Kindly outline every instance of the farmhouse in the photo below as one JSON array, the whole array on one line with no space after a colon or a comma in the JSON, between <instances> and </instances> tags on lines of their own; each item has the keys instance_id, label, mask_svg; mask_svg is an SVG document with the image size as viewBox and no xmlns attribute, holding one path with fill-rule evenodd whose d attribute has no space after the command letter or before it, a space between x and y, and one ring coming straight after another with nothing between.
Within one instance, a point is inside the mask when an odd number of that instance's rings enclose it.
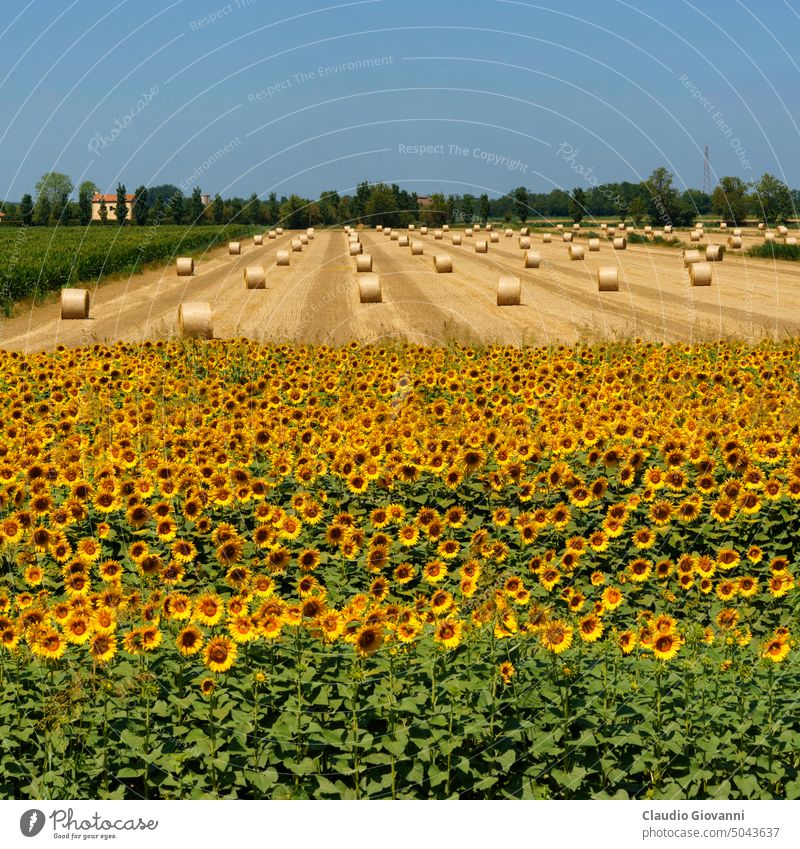
<instances>
[{"instance_id":1,"label":"farmhouse","mask_svg":"<svg viewBox=\"0 0 800 849\"><path fill-rule=\"evenodd\" d=\"M107 210L108 220L112 221L116 221L116 207L117 197L116 193L112 194L106 194L94 193L92 200L92 221L100 221L100 205L104 199ZM131 220L132 214L132 206L135 199L135 194L126 194L127 213L126 220Z\"/></svg>"}]
</instances>

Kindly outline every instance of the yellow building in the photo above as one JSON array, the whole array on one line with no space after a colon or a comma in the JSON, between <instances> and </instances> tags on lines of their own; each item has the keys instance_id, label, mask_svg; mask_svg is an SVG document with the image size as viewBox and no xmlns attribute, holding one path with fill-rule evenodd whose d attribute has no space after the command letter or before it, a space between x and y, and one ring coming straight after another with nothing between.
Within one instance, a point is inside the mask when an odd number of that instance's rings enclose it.
<instances>
[{"instance_id":1,"label":"yellow building","mask_svg":"<svg viewBox=\"0 0 800 849\"><path fill-rule=\"evenodd\" d=\"M117 197L116 193L112 194L105 194L95 193L92 198L92 221L101 221L100 212L101 203L104 199L107 210L107 219L113 222L117 222L116 213L116 209ZM132 208L135 198L134 194L125 194L127 209L126 220L132 220Z\"/></svg>"}]
</instances>

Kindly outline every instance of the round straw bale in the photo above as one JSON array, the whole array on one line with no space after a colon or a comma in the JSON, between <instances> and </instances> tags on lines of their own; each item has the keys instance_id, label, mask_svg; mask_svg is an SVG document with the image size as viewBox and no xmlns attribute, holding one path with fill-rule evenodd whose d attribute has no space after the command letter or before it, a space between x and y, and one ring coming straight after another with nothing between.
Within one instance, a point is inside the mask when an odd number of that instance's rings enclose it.
<instances>
[{"instance_id":1,"label":"round straw bale","mask_svg":"<svg viewBox=\"0 0 800 849\"><path fill-rule=\"evenodd\" d=\"M742 236L742 229L740 228L734 228L732 232L733 236Z\"/></svg>"},{"instance_id":2,"label":"round straw bale","mask_svg":"<svg viewBox=\"0 0 800 849\"><path fill-rule=\"evenodd\" d=\"M613 240L613 248L616 250L626 250L627 245L627 241L626 237L622 236L623 237L615 237Z\"/></svg>"},{"instance_id":3,"label":"round straw bale","mask_svg":"<svg viewBox=\"0 0 800 849\"><path fill-rule=\"evenodd\" d=\"M545 243L551 243L552 239L552 237L550 233L546 233L542 234L542 242Z\"/></svg>"},{"instance_id":4,"label":"round straw bale","mask_svg":"<svg viewBox=\"0 0 800 849\"><path fill-rule=\"evenodd\" d=\"M539 252L534 250L529 250L524 253L523 260L523 268L539 268L541 259Z\"/></svg>"},{"instance_id":5,"label":"round straw bale","mask_svg":"<svg viewBox=\"0 0 800 849\"><path fill-rule=\"evenodd\" d=\"M664 228L664 232L667 234L671 234L673 229L672 225L665 225Z\"/></svg>"},{"instance_id":6,"label":"round straw bale","mask_svg":"<svg viewBox=\"0 0 800 849\"><path fill-rule=\"evenodd\" d=\"M263 234L255 234L253 237L253 241L254 245L262 245L263 243Z\"/></svg>"},{"instance_id":7,"label":"round straw bale","mask_svg":"<svg viewBox=\"0 0 800 849\"><path fill-rule=\"evenodd\" d=\"M410 246L412 255L423 255L424 251L424 243L420 240L412 240Z\"/></svg>"},{"instance_id":8,"label":"round straw bale","mask_svg":"<svg viewBox=\"0 0 800 849\"><path fill-rule=\"evenodd\" d=\"M195 338L210 339L213 335L212 315L210 303L206 302L188 302L180 305L178 311L178 326L180 335L185 338Z\"/></svg>"},{"instance_id":9,"label":"round straw bale","mask_svg":"<svg viewBox=\"0 0 800 849\"><path fill-rule=\"evenodd\" d=\"M693 242L699 242L701 238L702 233L698 230L692 230L690 233L690 240Z\"/></svg>"},{"instance_id":10,"label":"round straw bale","mask_svg":"<svg viewBox=\"0 0 800 849\"><path fill-rule=\"evenodd\" d=\"M403 235L398 237L398 247L409 247L409 235Z\"/></svg>"},{"instance_id":11,"label":"round straw bale","mask_svg":"<svg viewBox=\"0 0 800 849\"><path fill-rule=\"evenodd\" d=\"M384 226L383 229L383 234L386 235L390 235L392 231L392 228L388 226Z\"/></svg>"},{"instance_id":12,"label":"round straw bale","mask_svg":"<svg viewBox=\"0 0 800 849\"><path fill-rule=\"evenodd\" d=\"M707 245L705 253L705 258L707 262L720 262L723 260L724 246L718 245Z\"/></svg>"},{"instance_id":13,"label":"round straw bale","mask_svg":"<svg viewBox=\"0 0 800 849\"><path fill-rule=\"evenodd\" d=\"M88 319L90 307L90 294L87 289L71 288L66 288L61 290L61 318L66 320L79 319Z\"/></svg>"},{"instance_id":14,"label":"round straw bale","mask_svg":"<svg viewBox=\"0 0 800 849\"><path fill-rule=\"evenodd\" d=\"M442 240L443 238L443 231L440 229L436 229L433 234L435 240Z\"/></svg>"},{"instance_id":15,"label":"round straw bale","mask_svg":"<svg viewBox=\"0 0 800 849\"><path fill-rule=\"evenodd\" d=\"M380 303L382 299L380 278L378 274L374 273L360 275L358 279L359 295L361 303Z\"/></svg>"},{"instance_id":16,"label":"round straw bale","mask_svg":"<svg viewBox=\"0 0 800 849\"><path fill-rule=\"evenodd\" d=\"M561 231L564 229L564 225L560 223L556 225L556 229L560 231Z\"/></svg>"},{"instance_id":17,"label":"round straw bale","mask_svg":"<svg viewBox=\"0 0 800 849\"><path fill-rule=\"evenodd\" d=\"M481 229L481 223L479 222L475 223L474 222L473 226L476 231L480 231Z\"/></svg>"},{"instance_id":18,"label":"round straw bale","mask_svg":"<svg viewBox=\"0 0 800 849\"><path fill-rule=\"evenodd\" d=\"M383 226L379 224L376 224L375 226L375 230L378 232L382 232L383 230Z\"/></svg>"},{"instance_id":19,"label":"round straw bale","mask_svg":"<svg viewBox=\"0 0 800 849\"><path fill-rule=\"evenodd\" d=\"M498 243L499 241L499 235L497 232L493 231L490 234L490 242L493 243Z\"/></svg>"},{"instance_id":20,"label":"round straw bale","mask_svg":"<svg viewBox=\"0 0 800 849\"><path fill-rule=\"evenodd\" d=\"M488 253L488 242L485 240L476 240L475 245L475 253Z\"/></svg>"},{"instance_id":21,"label":"round straw bale","mask_svg":"<svg viewBox=\"0 0 800 849\"><path fill-rule=\"evenodd\" d=\"M708 262L698 262L690 265L689 270L690 278L692 286L707 286L711 285L711 279L712 275L711 266Z\"/></svg>"},{"instance_id":22,"label":"round straw bale","mask_svg":"<svg viewBox=\"0 0 800 849\"><path fill-rule=\"evenodd\" d=\"M758 223L757 227L759 231L762 231L766 229L766 224L762 222L760 223Z\"/></svg>"},{"instance_id":23,"label":"round straw bale","mask_svg":"<svg viewBox=\"0 0 800 849\"><path fill-rule=\"evenodd\" d=\"M572 229L575 233L576 232L580 231L581 227L580 223L575 222L573 225Z\"/></svg>"},{"instance_id":24,"label":"round straw bale","mask_svg":"<svg viewBox=\"0 0 800 849\"><path fill-rule=\"evenodd\" d=\"M782 236L786 236L788 233L788 229L787 227L783 225L779 225L777 229L778 230L778 234Z\"/></svg>"},{"instance_id":25,"label":"round straw bale","mask_svg":"<svg viewBox=\"0 0 800 849\"><path fill-rule=\"evenodd\" d=\"M663 238L664 234L662 230L657 230L653 232L654 239L655 238Z\"/></svg>"},{"instance_id":26,"label":"round straw bale","mask_svg":"<svg viewBox=\"0 0 800 849\"><path fill-rule=\"evenodd\" d=\"M600 266L597 270L598 291L619 291L618 269L616 266Z\"/></svg>"},{"instance_id":27,"label":"round straw bale","mask_svg":"<svg viewBox=\"0 0 800 849\"><path fill-rule=\"evenodd\" d=\"M473 228L465 228L465 229L464 233L465 237L472 237L473 235Z\"/></svg>"},{"instance_id":28,"label":"round straw bale","mask_svg":"<svg viewBox=\"0 0 800 849\"><path fill-rule=\"evenodd\" d=\"M506 228L504 232L505 232L505 238L509 238L513 237L513 229L509 228Z\"/></svg>"},{"instance_id":29,"label":"round straw bale","mask_svg":"<svg viewBox=\"0 0 800 849\"><path fill-rule=\"evenodd\" d=\"M493 224L491 223L487 223L485 226L486 231L489 232L493 231Z\"/></svg>"},{"instance_id":30,"label":"round straw bale","mask_svg":"<svg viewBox=\"0 0 800 849\"><path fill-rule=\"evenodd\" d=\"M445 232L449 232L449 228L450 230L449 224L444 224L442 228L443 231Z\"/></svg>"},{"instance_id":31,"label":"round straw bale","mask_svg":"<svg viewBox=\"0 0 800 849\"><path fill-rule=\"evenodd\" d=\"M315 236L315 229L314 227L311 227L307 228L306 234L309 240L313 240Z\"/></svg>"},{"instance_id":32,"label":"round straw bale","mask_svg":"<svg viewBox=\"0 0 800 849\"><path fill-rule=\"evenodd\" d=\"M194 272L194 260L190 257L179 257L177 260L177 276L192 276Z\"/></svg>"},{"instance_id":33,"label":"round straw bale","mask_svg":"<svg viewBox=\"0 0 800 849\"><path fill-rule=\"evenodd\" d=\"M617 226L617 230L621 232L623 232L626 230L626 226L624 222L619 222Z\"/></svg>"},{"instance_id":34,"label":"round straw bale","mask_svg":"<svg viewBox=\"0 0 800 849\"><path fill-rule=\"evenodd\" d=\"M228 249L229 247L229 255L237 255L241 254L241 243L237 241L229 242Z\"/></svg>"},{"instance_id":35,"label":"round straw bale","mask_svg":"<svg viewBox=\"0 0 800 849\"><path fill-rule=\"evenodd\" d=\"M248 266L243 271L243 276L247 289L262 289L266 288L266 278L264 266Z\"/></svg>"},{"instance_id":36,"label":"round straw bale","mask_svg":"<svg viewBox=\"0 0 800 849\"><path fill-rule=\"evenodd\" d=\"M393 230L391 234L390 235L390 240L394 241L398 241L399 239L399 235L398 231Z\"/></svg>"},{"instance_id":37,"label":"round straw bale","mask_svg":"<svg viewBox=\"0 0 800 849\"><path fill-rule=\"evenodd\" d=\"M742 249L742 236L728 236L728 244L729 248L734 249Z\"/></svg>"},{"instance_id":38,"label":"round straw bale","mask_svg":"<svg viewBox=\"0 0 800 849\"><path fill-rule=\"evenodd\" d=\"M301 252L303 247L302 241L298 238L291 239L291 250L295 252Z\"/></svg>"},{"instance_id":39,"label":"round straw bale","mask_svg":"<svg viewBox=\"0 0 800 849\"><path fill-rule=\"evenodd\" d=\"M501 276L498 281L497 296L497 306L519 305L521 301L521 282L519 277L511 276Z\"/></svg>"},{"instance_id":40,"label":"round straw bale","mask_svg":"<svg viewBox=\"0 0 800 849\"><path fill-rule=\"evenodd\" d=\"M644 228L644 233L647 235L652 235L653 230L652 226L648 225L647 224Z\"/></svg>"},{"instance_id":41,"label":"round straw bale","mask_svg":"<svg viewBox=\"0 0 800 849\"><path fill-rule=\"evenodd\" d=\"M601 231L607 231L608 227L608 224L604 222L600 224L600 227Z\"/></svg>"},{"instance_id":42,"label":"round straw bale","mask_svg":"<svg viewBox=\"0 0 800 849\"><path fill-rule=\"evenodd\" d=\"M290 252L287 250L280 250L276 252L276 266L290 266Z\"/></svg>"},{"instance_id":43,"label":"round straw bale","mask_svg":"<svg viewBox=\"0 0 800 849\"><path fill-rule=\"evenodd\" d=\"M408 225L408 230L410 231L414 231L415 229L415 225L412 223Z\"/></svg>"},{"instance_id":44,"label":"round straw bale","mask_svg":"<svg viewBox=\"0 0 800 849\"><path fill-rule=\"evenodd\" d=\"M363 245L359 242L351 242L349 245L349 255L353 256L361 254L363 251Z\"/></svg>"},{"instance_id":45,"label":"round straw bale","mask_svg":"<svg viewBox=\"0 0 800 849\"><path fill-rule=\"evenodd\" d=\"M769 242L774 241L775 236L773 231L767 230L764 235L765 241Z\"/></svg>"},{"instance_id":46,"label":"round straw bale","mask_svg":"<svg viewBox=\"0 0 800 849\"><path fill-rule=\"evenodd\" d=\"M309 242L309 238L306 234L302 234L299 236L299 240L302 245L307 245Z\"/></svg>"},{"instance_id":47,"label":"round straw bale","mask_svg":"<svg viewBox=\"0 0 800 849\"><path fill-rule=\"evenodd\" d=\"M372 272L372 258L371 254L361 254L356 257L356 268L357 272Z\"/></svg>"},{"instance_id":48,"label":"round straw bale","mask_svg":"<svg viewBox=\"0 0 800 849\"><path fill-rule=\"evenodd\" d=\"M635 228L634 227L629 225L629 226L626 227L626 234L630 234L634 232Z\"/></svg>"},{"instance_id":49,"label":"round straw bale","mask_svg":"<svg viewBox=\"0 0 800 849\"><path fill-rule=\"evenodd\" d=\"M719 228L724 230L727 229L727 222L723 221L722 221L720 222L719 223Z\"/></svg>"},{"instance_id":50,"label":"round straw bale","mask_svg":"<svg viewBox=\"0 0 800 849\"><path fill-rule=\"evenodd\" d=\"M563 242L567 242L568 243L573 241L573 232L572 232L567 231L563 232L562 237Z\"/></svg>"},{"instance_id":51,"label":"round straw bale","mask_svg":"<svg viewBox=\"0 0 800 849\"><path fill-rule=\"evenodd\" d=\"M700 262L702 258L699 250L693 249L685 249L683 252L683 260L684 266L688 266L695 263Z\"/></svg>"},{"instance_id":52,"label":"round straw bale","mask_svg":"<svg viewBox=\"0 0 800 849\"><path fill-rule=\"evenodd\" d=\"M795 237L786 237L785 240L785 244L788 245L796 245L797 243L797 238Z\"/></svg>"},{"instance_id":53,"label":"round straw bale","mask_svg":"<svg viewBox=\"0 0 800 849\"><path fill-rule=\"evenodd\" d=\"M600 249L600 242L599 238L590 238L588 241L588 247L590 252L599 251Z\"/></svg>"},{"instance_id":54,"label":"round straw bale","mask_svg":"<svg viewBox=\"0 0 800 849\"><path fill-rule=\"evenodd\" d=\"M584 247L580 245L576 245L572 244L574 245L570 245L568 251L570 260L584 260Z\"/></svg>"},{"instance_id":55,"label":"round straw bale","mask_svg":"<svg viewBox=\"0 0 800 849\"><path fill-rule=\"evenodd\" d=\"M276 238L277 234L275 230L269 230L268 233L268 239L272 240Z\"/></svg>"},{"instance_id":56,"label":"round straw bale","mask_svg":"<svg viewBox=\"0 0 800 849\"><path fill-rule=\"evenodd\" d=\"M458 233L453 233L451 237L452 244L457 246L462 244L462 234Z\"/></svg>"},{"instance_id":57,"label":"round straw bale","mask_svg":"<svg viewBox=\"0 0 800 849\"><path fill-rule=\"evenodd\" d=\"M530 249L531 241L529 236L519 236L519 248L524 250Z\"/></svg>"},{"instance_id":58,"label":"round straw bale","mask_svg":"<svg viewBox=\"0 0 800 849\"><path fill-rule=\"evenodd\" d=\"M426 226L421 226L420 229L420 234L424 236L428 235L428 227Z\"/></svg>"},{"instance_id":59,"label":"round straw bale","mask_svg":"<svg viewBox=\"0 0 800 849\"><path fill-rule=\"evenodd\" d=\"M434 261L435 271L438 273L449 273L453 271L453 266L451 257L447 254L438 254L434 256Z\"/></svg>"},{"instance_id":60,"label":"round straw bale","mask_svg":"<svg viewBox=\"0 0 800 849\"><path fill-rule=\"evenodd\" d=\"M519 231L519 235L522 236L529 236L530 234L530 228L526 226L527 227L521 227Z\"/></svg>"},{"instance_id":61,"label":"round straw bale","mask_svg":"<svg viewBox=\"0 0 800 849\"><path fill-rule=\"evenodd\" d=\"M276 233L278 236L283 235L284 230L283 229L282 227L277 227L276 229Z\"/></svg>"}]
</instances>

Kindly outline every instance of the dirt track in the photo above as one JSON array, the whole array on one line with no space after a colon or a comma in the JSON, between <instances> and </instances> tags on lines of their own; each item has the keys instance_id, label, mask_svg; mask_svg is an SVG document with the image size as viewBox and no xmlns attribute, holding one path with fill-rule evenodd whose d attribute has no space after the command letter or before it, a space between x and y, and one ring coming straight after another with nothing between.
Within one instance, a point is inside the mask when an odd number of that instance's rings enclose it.
<instances>
[{"instance_id":1,"label":"dirt track","mask_svg":"<svg viewBox=\"0 0 800 849\"><path fill-rule=\"evenodd\" d=\"M484 231L454 247L447 232L442 242L410 232L425 243L421 258L375 230L360 233L365 251L373 256L373 270L381 275L383 303L359 304L355 260L347 254L347 238L341 230L320 231L301 253L292 253L290 268L275 267L275 250L289 248L290 232L259 247L243 242L243 255L231 258L222 247L198 262L194 278L177 278L174 265L103 285L93 292L90 320L61 321L59 303L38 307L0 323L0 347L31 351L119 340L132 342L174 335L177 310L182 301L210 301L213 311L215 337L245 336L263 341L302 342L336 345L351 341L370 342L404 338L418 344L473 343L543 344L639 337L666 342L735 337L749 339L800 333L800 268L795 263L750 259L729 250L722 263L712 263L713 285L691 288L679 249L637 245L616 252L604 238L599 252L589 252L584 235L575 240L586 248L584 261L569 261L561 234L553 230L553 243L544 245L539 234L531 236L531 246L543 256L540 269L523 269L517 234L490 245L488 255L474 252L475 238L489 238ZM512 307L496 307L497 277L505 273L521 277L522 305ZM595 271L600 264L619 267L620 292L598 293ZM247 291L241 273L246 265L264 265L267 270L267 289ZM454 261L453 274L435 274L432 255L446 251ZM707 243L725 244L723 232L707 235Z\"/></svg>"}]
</instances>

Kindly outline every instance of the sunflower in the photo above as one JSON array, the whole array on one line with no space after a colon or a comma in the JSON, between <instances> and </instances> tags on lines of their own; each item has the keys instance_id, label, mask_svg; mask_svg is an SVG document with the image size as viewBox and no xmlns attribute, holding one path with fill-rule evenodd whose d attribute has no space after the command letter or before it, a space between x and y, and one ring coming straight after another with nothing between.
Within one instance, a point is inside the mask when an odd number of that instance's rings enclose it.
<instances>
[{"instance_id":1,"label":"sunflower","mask_svg":"<svg viewBox=\"0 0 800 849\"><path fill-rule=\"evenodd\" d=\"M212 672L221 673L227 671L233 666L237 656L237 649L235 643L227 637L222 636L218 636L211 639L206 645L204 651L204 662Z\"/></svg>"},{"instance_id":2,"label":"sunflower","mask_svg":"<svg viewBox=\"0 0 800 849\"><path fill-rule=\"evenodd\" d=\"M268 614L260 618L257 623L258 631L261 636L268 640L276 640L281 636L282 626L282 620L280 616L272 614Z\"/></svg>"},{"instance_id":3,"label":"sunflower","mask_svg":"<svg viewBox=\"0 0 800 849\"><path fill-rule=\"evenodd\" d=\"M228 631L233 640L237 643L244 643L254 640L257 634L256 628L252 618L249 615L241 614L228 621L227 626Z\"/></svg>"},{"instance_id":4,"label":"sunflower","mask_svg":"<svg viewBox=\"0 0 800 849\"><path fill-rule=\"evenodd\" d=\"M788 642L779 638L773 638L765 643L762 648L761 657L768 659L775 663L782 662L789 653L790 647Z\"/></svg>"},{"instance_id":5,"label":"sunflower","mask_svg":"<svg viewBox=\"0 0 800 849\"><path fill-rule=\"evenodd\" d=\"M441 616L448 612L453 606L453 597L451 593L445 590L440 589L431 596L430 603L431 610L438 616Z\"/></svg>"},{"instance_id":6,"label":"sunflower","mask_svg":"<svg viewBox=\"0 0 800 849\"><path fill-rule=\"evenodd\" d=\"M88 618L82 614L74 614L68 619L64 625L64 636L70 642L76 644L81 644L89 640L92 633L91 624Z\"/></svg>"},{"instance_id":7,"label":"sunflower","mask_svg":"<svg viewBox=\"0 0 800 849\"><path fill-rule=\"evenodd\" d=\"M604 589L601 597L604 609L608 611L616 610L622 603L624 599L622 592L617 588L613 586L609 586Z\"/></svg>"},{"instance_id":8,"label":"sunflower","mask_svg":"<svg viewBox=\"0 0 800 849\"><path fill-rule=\"evenodd\" d=\"M514 665L509 661L504 661L499 664L498 672L505 685L509 684L516 671Z\"/></svg>"},{"instance_id":9,"label":"sunflower","mask_svg":"<svg viewBox=\"0 0 800 849\"><path fill-rule=\"evenodd\" d=\"M677 654L681 645L681 639L679 635L673 632L660 634L654 638L651 647L655 658L659 660L666 661L673 659Z\"/></svg>"},{"instance_id":10,"label":"sunflower","mask_svg":"<svg viewBox=\"0 0 800 849\"><path fill-rule=\"evenodd\" d=\"M556 619L548 622L544 625L540 632L540 640L543 646L549 651L555 654L560 654L571 647L573 639L573 631L572 627L562 620Z\"/></svg>"},{"instance_id":11,"label":"sunflower","mask_svg":"<svg viewBox=\"0 0 800 849\"><path fill-rule=\"evenodd\" d=\"M355 632L354 639L354 646L358 655L362 657L366 657L371 655L378 651L382 644L384 639L382 630L379 626L373 625L364 625Z\"/></svg>"},{"instance_id":12,"label":"sunflower","mask_svg":"<svg viewBox=\"0 0 800 849\"><path fill-rule=\"evenodd\" d=\"M222 618L224 611L224 605L222 599L214 593L205 593L196 599L194 606L194 618L202 624L210 627L216 625Z\"/></svg>"},{"instance_id":13,"label":"sunflower","mask_svg":"<svg viewBox=\"0 0 800 849\"><path fill-rule=\"evenodd\" d=\"M462 636L463 624L461 621L448 618L439 623L435 628L434 637L436 643L448 649L454 649L460 644Z\"/></svg>"},{"instance_id":14,"label":"sunflower","mask_svg":"<svg viewBox=\"0 0 800 849\"><path fill-rule=\"evenodd\" d=\"M200 690L202 695L206 697L211 696L214 692L216 688L216 682L210 678L206 678L201 681L200 686Z\"/></svg>"},{"instance_id":15,"label":"sunflower","mask_svg":"<svg viewBox=\"0 0 800 849\"><path fill-rule=\"evenodd\" d=\"M631 653L635 648L637 641L636 635L632 630L627 630L620 633L617 637L617 643L622 652L626 655Z\"/></svg>"},{"instance_id":16,"label":"sunflower","mask_svg":"<svg viewBox=\"0 0 800 849\"><path fill-rule=\"evenodd\" d=\"M444 562L440 560L432 560L427 563L423 570L423 577L425 581L431 584L435 584L444 580L448 574L448 568Z\"/></svg>"},{"instance_id":17,"label":"sunflower","mask_svg":"<svg viewBox=\"0 0 800 849\"><path fill-rule=\"evenodd\" d=\"M94 661L102 665L106 664L112 660L117 652L117 639L113 634L103 633L96 633L91 639L89 646L89 652Z\"/></svg>"},{"instance_id":18,"label":"sunflower","mask_svg":"<svg viewBox=\"0 0 800 849\"><path fill-rule=\"evenodd\" d=\"M578 629L581 639L585 642L594 642L601 637L604 629L603 623L598 616L591 614L582 618L578 624Z\"/></svg>"},{"instance_id":19,"label":"sunflower","mask_svg":"<svg viewBox=\"0 0 800 849\"><path fill-rule=\"evenodd\" d=\"M49 627L38 632L34 641L31 646L31 651L36 655L49 660L58 660L65 654L67 647L67 640L56 630Z\"/></svg>"}]
</instances>

